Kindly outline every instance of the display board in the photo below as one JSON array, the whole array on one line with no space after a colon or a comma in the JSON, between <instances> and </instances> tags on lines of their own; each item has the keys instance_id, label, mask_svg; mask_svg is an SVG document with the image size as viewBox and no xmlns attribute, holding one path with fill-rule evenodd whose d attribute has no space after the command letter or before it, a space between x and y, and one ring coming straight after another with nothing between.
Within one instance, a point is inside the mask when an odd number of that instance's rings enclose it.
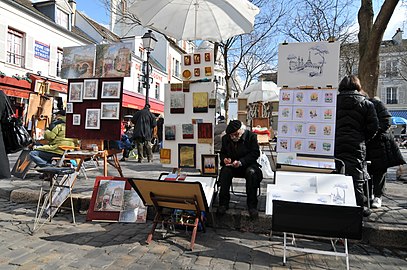
<instances>
[{"instance_id":1,"label":"display board","mask_svg":"<svg viewBox=\"0 0 407 270\"><path fill-rule=\"evenodd\" d=\"M214 76L214 55L213 50L203 51L195 52L191 54L184 54L182 57L181 67L181 71L182 77L184 81L195 81L204 79L211 80Z\"/></svg>"},{"instance_id":2,"label":"display board","mask_svg":"<svg viewBox=\"0 0 407 270\"><path fill-rule=\"evenodd\" d=\"M294 172L276 171L276 177L275 184L267 184L266 210L266 214L272 216L273 200L279 200L308 203L334 205L351 206L356 206L356 200L354 190L352 177L338 174L309 173L299 172Z\"/></svg>"},{"instance_id":3,"label":"display board","mask_svg":"<svg viewBox=\"0 0 407 270\"><path fill-rule=\"evenodd\" d=\"M215 106L211 106L210 100L215 98L215 84L212 82L199 82L188 84L167 84L165 87L165 108L164 106L165 117L163 143L163 148L160 153L160 159L164 167L181 168L188 168L201 169L201 155L208 154L214 154L213 141L214 136L213 134L215 114Z\"/></svg>"},{"instance_id":4,"label":"display board","mask_svg":"<svg viewBox=\"0 0 407 270\"><path fill-rule=\"evenodd\" d=\"M66 109L66 137L74 138L89 139L120 140L121 124L120 119L123 88L123 78L104 78L102 79L74 79L68 80L68 99Z\"/></svg>"}]
</instances>

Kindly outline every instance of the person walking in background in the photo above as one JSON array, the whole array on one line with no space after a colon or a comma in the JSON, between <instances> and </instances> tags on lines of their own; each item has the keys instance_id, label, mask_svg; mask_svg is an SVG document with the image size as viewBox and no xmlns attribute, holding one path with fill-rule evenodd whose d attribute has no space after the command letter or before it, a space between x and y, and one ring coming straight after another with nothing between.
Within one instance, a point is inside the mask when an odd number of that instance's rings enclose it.
<instances>
[{"instance_id":1,"label":"person walking in background","mask_svg":"<svg viewBox=\"0 0 407 270\"><path fill-rule=\"evenodd\" d=\"M7 111L7 105L6 107L8 97L7 96L4 92L0 90L0 143L0 179L12 178L11 177L10 168L8 156L6 152L3 137L2 130L3 126L2 122L4 121L8 114Z\"/></svg>"},{"instance_id":2,"label":"person walking in background","mask_svg":"<svg viewBox=\"0 0 407 270\"><path fill-rule=\"evenodd\" d=\"M120 161L126 161L126 158L129 158L130 151L133 149L133 142L134 126L131 121L128 121L124 127L124 131L122 135L121 136L121 140L124 146L123 149L123 155Z\"/></svg>"},{"instance_id":3,"label":"person walking in background","mask_svg":"<svg viewBox=\"0 0 407 270\"><path fill-rule=\"evenodd\" d=\"M368 166L368 171L372 180L369 183L369 190L371 191L373 186L373 201L371 205L372 208L381 208L382 204L382 196L385 190L385 178L387 170L390 167L405 164L405 162L400 151L397 146L392 135L390 134L389 129L391 125L391 115L383 103L376 97L369 99L374 105L378 119L379 125L378 131L374 137L366 143L367 155L367 160L371 162ZM394 148L389 146L394 143Z\"/></svg>"},{"instance_id":4,"label":"person walking in background","mask_svg":"<svg viewBox=\"0 0 407 270\"><path fill-rule=\"evenodd\" d=\"M364 197L363 184L370 178L367 171L366 154L366 141L371 140L378 130L378 120L374 106L366 97L359 80L356 76L352 75L343 78L339 85L337 100L336 126L335 141L335 150L334 157L344 162L346 175L352 176L353 180L357 206L364 207ZM369 216L371 212L366 206L363 210L363 216ZM338 163L336 167L341 167Z\"/></svg>"},{"instance_id":5,"label":"person walking in background","mask_svg":"<svg viewBox=\"0 0 407 270\"><path fill-rule=\"evenodd\" d=\"M136 143L138 151L138 162L141 163L143 158L144 158L143 153L143 147L145 147L147 156L148 162L152 162L153 158L151 141L152 139L152 133L153 129L157 124L156 118L150 111L150 105L146 104L144 108L136 112L131 121L134 125L133 140Z\"/></svg>"},{"instance_id":6,"label":"person walking in background","mask_svg":"<svg viewBox=\"0 0 407 270\"><path fill-rule=\"evenodd\" d=\"M160 147L160 149L163 148L163 133L164 119L162 115L160 114L157 120L157 134L158 140Z\"/></svg>"},{"instance_id":7,"label":"person walking in background","mask_svg":"<svg viewBox=\"0 0 407 270\"><path fill-rule=\"evenodd\" d=\"M217 152L221 150L222 142L222 138L226 133L226 128L227 126L226 121L224 116L219 116L218 119L218 123L215 125L214 130L214 148L215 152Z\"/></svg>"},{"instance_id":8,"label":"person walking in background","mask_svg":"<svg viewBox=\"0 0 407 270\"><path fill-rule=\"evenodd\" d=\"M65 120L66 122L65 114L65 110L61 110L55 113L55 117L51 124L45 132L44 137L48 142L49 144L37 147L29 153L31 159L34 163L40 167L53 166L51 163L53 157L61 157L65 151L60 148L60 146L68 146L75 147L79 145L78 139L66 138L65 135L66 127Z\"/></svg>"},{"instance_id":9,"label":"person walking in background","mask_svg":"<svg viewBox=\"0 0 407 270\"><path fill-rule=\"evenodd\" d=\"M254 219L258 217L257 205L258 203L257 194L257 190L263 178L262 172L257 161L260 155L260 151L256 134L246 129L239 120L231 120L226 129L226 134L222 138L222 144L220 154L220 162L222 167L219 176L220 189L219 196L219 206L216 212L221 215L225 214L229 207L230 195L229 191L234 177L246 178L246 184L247 204L250 217Z\"/></svg>"}]
</instances>

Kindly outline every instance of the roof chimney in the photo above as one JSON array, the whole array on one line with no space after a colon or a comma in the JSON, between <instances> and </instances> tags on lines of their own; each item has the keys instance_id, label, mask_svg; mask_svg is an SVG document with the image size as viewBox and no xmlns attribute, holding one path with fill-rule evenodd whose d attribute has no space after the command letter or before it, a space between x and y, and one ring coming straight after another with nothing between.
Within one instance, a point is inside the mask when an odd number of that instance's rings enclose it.
<instances>
[{"instance_id":1,"label":"roof chimney","mask_svg":"<svg viewBox=\"0 0 407 270\"><path fill-rule=\"evenodd\" d=\"M68 4L69 4L72 10L72 26L75 26L76 18L76 0L68 0Z\"/></svg>"},{"instance_id":2,"label":"roof chimney","mask_svg":"<svg viewBox=\"0 0 407 270\"><path fill-rule=\"evenodd\" d=\"M397 45L400 45L402 42L402 34L403 32L399 27L396 31L395 35L392 38L393 42Z\"/></svg>"}]
</instances>

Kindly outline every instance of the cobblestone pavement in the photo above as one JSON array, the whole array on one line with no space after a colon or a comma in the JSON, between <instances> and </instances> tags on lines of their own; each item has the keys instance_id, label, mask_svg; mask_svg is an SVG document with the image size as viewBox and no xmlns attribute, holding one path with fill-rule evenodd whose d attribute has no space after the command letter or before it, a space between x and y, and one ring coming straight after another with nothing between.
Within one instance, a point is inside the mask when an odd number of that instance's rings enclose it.
<instances>
[{"instance_id":1,"label":"cobblestone pavement","mask_svg":"<svg viewBox=\"0 0 407 270\"><path fill-rule=\"evenodd\" d=\"M72 217L66 211L50 222L46 223L32 235L33 219L35 212L35 206L31 204L17 204L0 198L0 269L222 269L345 269L345 259L340 257L290 252L286 267L282 263L282 238L274 235L270 240L268 235L228 230L208 228L205 233L199 231L194 250L188 251L190 233L182 230L166 231L161 228L154 236L153 242L149 245L143 244L152 222L143 224L85 222L85 215L77 215L77 224L70 223ZM350 242L350 261L351 269L407 269L407 251L392 249L381 249ZM296 243L302 246L329 250L330 244L323 242L302 239ZM338 245L338 251L343 251L343 247Z\"/></svg>"}]
</instances>

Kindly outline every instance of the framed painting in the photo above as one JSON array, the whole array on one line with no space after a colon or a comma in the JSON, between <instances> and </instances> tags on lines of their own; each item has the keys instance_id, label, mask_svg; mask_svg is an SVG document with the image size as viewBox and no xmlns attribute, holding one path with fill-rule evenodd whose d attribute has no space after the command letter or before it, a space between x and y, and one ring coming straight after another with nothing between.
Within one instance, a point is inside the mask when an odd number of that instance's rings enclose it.
<instances>
[{"instance_id":1,"label":"framed painting","mask_svg":"<svg viewBox=\"0 0 407 270\"><path fill-rule=\"evenodd\" d=\"M109 119L118 120L119 118L120 103L118 102L102 102L101 105L101 119Z\"/></svg>"},{"instance_id":2,"label":"framed painting","mask_svg":"<svg viewBox=\"0 0 407 270\"><path fill-rule=\"evenodd\" d=\"M211 60L211 53L207 52L205 53L204 54L205 62L210 62Z\"/></svg>"},{"instance_id":3,"label":"framed painting","mask_svg":"<svg viewBox=\"0 0 407 270\"><path fill-rule=\"evenodd\" d=\"M98 90L98 81L97 79L93 79L91 80L84 80L84 86L83 99L93 100L97 100L98 94L97 96Z\"/></svg>"},{"instance_id":4,"label":"framed painting","mask_svg":"<svg viewBox=\"0 0 407 270\"><path fill-rule=\"evenodd\" d=\"M193 93L193 112L196 113L207 113L208 111L209 102L208 99L208 93L206 92L197 92Z\"/></svg>"},{"instance_id":5,"label":"framed painting","mask_svg":"<svg viewBox=\"0 0 407 270\"><path fill-rule=\"evenodd\" d=\"M121 82L119 81L105 81L103 82L102 83L102 89L101 98L119 99L120 98L121 88Z\"/></svg>"},{"instance_id":6,"label":"framed painting","mask_svg":"<svg viewBox=\"0 0 407 270\"><path fill-rule=\"evenodd\" d=\"M184 55L183 57L184 61L184 65L187 66L191 65L191 55Z\"/></svg>"},{"instance_id":7,"label":"framed painting","mask_svg":"<svg viewBox=\"0 0 407 270\"><path fill-rule=\"evenodd\" d=\"M80 125L81 121L81 114L73 114L73 120L72 125Z\"/></svg>"},{"instance_id":8,"label":"framed painting","mask_svg":"<svg viewBox=\"0 0 407 270\"><path fill-rule=\"evenodd\" d=\"M175 140L176 136L176 126L174 125L165 125L164 129L165 135L165 140Z\"/></svg>"},{"instance_id":9,"label":"framed painting","mask_svg":"<svg viewBox=\"0 0 407 270\"><path fill-rule=\"evenodd\" d=\"M194 137L194 128L193 124L182 124L182 133L183 139L193 139Z\"/></svg>"},{"instance_id":10,"label":"framed painting","mask_svg":"<svg viewBox=\"0 0 407 270\"><path fill-rule=\"evenodd\" d=\"M185 93L181 92L170 92L170 113L177 114L183 114L185 111Z\"/></svg>"},{"instance_id":11,"label":"framed painting","mask_svg":"<svg viewBox=\"0 0 407 270\"><path fill-rule=\"evenodd\" d=\"M194 57L194 64L200 64L201 62L201 54L197 53L198 54L194 54L193 59Z\"/></svg>"},{"instance_id":12,"label":"framed painting","mask_svg":"<svg viewBox=\"0 0 407 270\"><path fill-rule=\"evenodd\" d=\"M86 109L85 130L86 129L100 129L100 109Z\"/></svg>"},{"instance_id":13,"label":"framed painting","mask_svg":"<svg viewBox=\"0 0 407 270\"><path fill-rule=\"evenodd\" d=\"M171 162L171 149L167 148L162 148L160 151L160 162L163 164L170 164Z\"/></svg>"},{"instance_id":14,"label":"framed painting","mask_svg":"<svg viewBox=\"0 0 407 270\"><path fill-rule=\"evenodd\" d=\"M178 144L178 168L196 168L196 145L194 144Z\"/></svg>"},{"instance_id":15,"label":"framed painting","mask_svg":"<svg viewBox=\"0 0 407 270\"><path fill-rule=\"evenodd\" d=\"M69 85L69 90L68 101L71 102L82 102L83 100L83 83L81 82L71 82Z\"/></svg>"},{"instance_id":16,"label":"framed painting","mask_svg":"<svg viewBox=\"0 0 407 270\"><path fill-rule=\"evenodd\" d=\"M218 175L218 155L210 154L202 154L201 157L201 162L202 164L201 169L201 173L204 175L209 175L214 176Z\"/></svg>"},{"instance_id":17,"label":"framed painting","mask_svg":"<svg viewBox=\"0 0 407 270\"><path fill-rule=\"evenodd\" d=\"M73 113L73 103L69 102L66 104L66 113Z\"/></svg>"},{"instance_id":18,"label":"framed painting","mask_svg":"<svg viewBox=\"0 0 407 270\"><path fill-rule=\"evenodd\" d=\"M96 199L94 207L94 211L121 211L123 208L123 199L124 195L125 181L121 181L101 180L98 187Z\"/></svg>"},{"instance_id":19,"label":"framed painting","mask_svg":"<svg viewBox=\"0 0 407 270\"><path fill-rule=\"evenodd\" d=\"M198 123L198 143L202 143L211 144L213 143L213 132L212 123Z\"/></svg>"},{"instance_id":20,"label":"framed painting","mask_svg":"<svg viewBox=\"0 0 407 270\"><path fill-rule=\"evenodd\" d=\"M130 190L124 190L123 206L123 210L120 213L119 218L119 222L140 223L146 223L147 215L147 208L143 203L141 199L137 193L134 189Z\"/></svg>"}]
</instances>

